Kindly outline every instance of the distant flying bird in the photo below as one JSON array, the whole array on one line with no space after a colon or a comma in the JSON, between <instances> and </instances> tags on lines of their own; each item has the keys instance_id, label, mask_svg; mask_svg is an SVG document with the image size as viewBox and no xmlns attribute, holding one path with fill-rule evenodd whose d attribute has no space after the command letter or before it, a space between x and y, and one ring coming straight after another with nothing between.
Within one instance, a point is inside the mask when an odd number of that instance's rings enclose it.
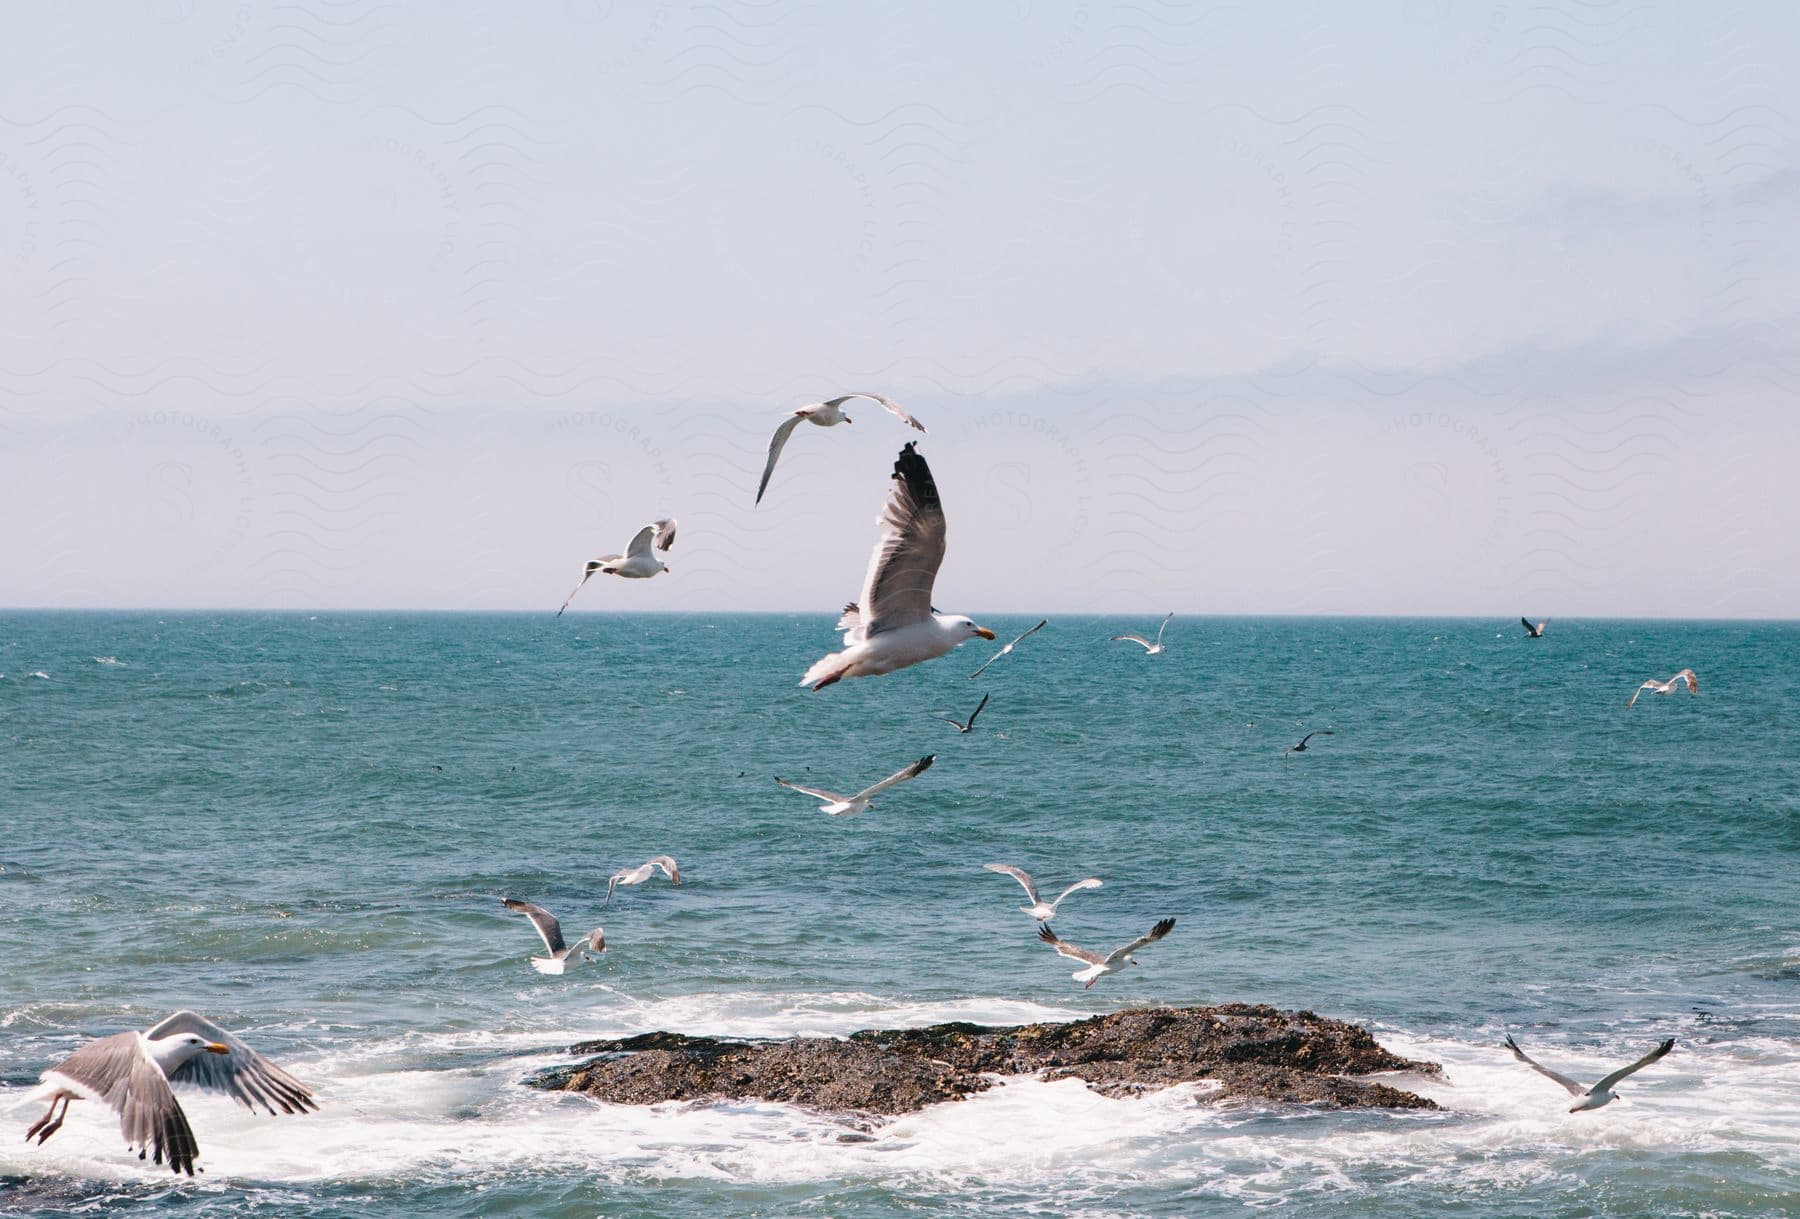
<instances>
[{"instance_id":1,"label":"distant flying bird","mask_svg":"<svg viewBox=\"0 0 1800 1219\"><path fill-rule=\"evenodd\" d=\"M985 695L965 723L949 717L941 716L935 717L956 727L959 733L967 734L971 731L976 718L987 704L990 696Z\"/></svg>"},{"instance_id":2,"label":"distant flying bird","mask_svg":"<svg viewBox=\"0 0 1800 1219\"><path fill-rule=\"evenodd\" d=\"M1148 655L1157 655L1165 651L1162 642L1163 634L1168 622L1173 616L1172 612L1162 620L1154 642L1142 636L1130 633L1113 636L1110 641L1130 641L1138 644L1144 648Z\"/></svg>"},{"instance_id":3,"label":"distant flying bird","mask_svg":"<svg viewBox=\"0 0 1800 1219\"><path fill-rule=\"evenodd\" d=\"M1521 622L1530 638L1538 638L1542 636L1545 628L1548 624L1548 619L1538 623L1534 626L1529 619L1522 617Z\"/></svg>"},{"instance_id":4,"label":"distant flying bird","mask_svg":"<svg viewBox=\"0 0 1800 1219\"><path fill-rule=\"evenodd\" d=\"M212 1021L184 1009L142 1032L125 1032L90 1041L54 1067L42 1072L42 1084L24 1099L49 1101L49 1110L25 1132L27 1143L35 1136L40 1145L60 1129L73 1099L95 1100L117 1112L128 1147L175 1172L194 1176L198 1144L170 1085L186 1085L229 1096L253 1112L258 1103L270 1114L317 1110L312 1090Z\"/></svg>"},{"instance_id":5,"label":"distant flying bird","mask_svg":"<svg viewBox=\"0 0 1800 1219\"><path fill-rule=\"evenodd\" d=\"M968 676L970 680L977 678L995 661L1011 652L1018 643L1040 630L1047 624L1047 619L1040 622L1005 645L984 663L973 673Z\"/></svg>"},{"instance_id":6,"label":"distant flying bird","mask_svg":"<svg viewBox=\"0 0 1800 1219\"><path fill-rule=\"evenodd\" d=\"M625 555L609 554L588 561L581 580L555 615L560 618L578 592L594 574L600 573L634 579L649 578L671 569L653 555L653 549L665 553L671 550L676 537L677 521L672 518L665 518L643 527L630 542Z\"/></svg>"},{"instance_id":7,"label":"distant flying bird","mask_svg":"<svg viewBox=\"0 0 1800 1219\"><path fill-rule=\"evenodd\" d=\"M507 909L527 915L545 944L549 956L529 958L531 966L542 974L561 974L565 972L569 959L579 952L583 960L590 960L585 951L600 953L605 951L604 928L596 927L585 937L572 945L565 943L558 919L545 909L527 902L506 898L502 903Z\"/></svg>"},{"instance_id":8,"label":"distant flying bird","mask_svg":"<svg viewBox=\"0 0 1800 1219\"><path fill-rule=\"evenodd\" d=\"M962 615L935 615L931 591L946 548L946 522L938 491L926 461L908 441L895 462L889 494L878 523L882 531L872 554L860 599L848 607L837 628L844 633L843 650L826 655L810 667L799 683L816 691L848 677L878 676L940 656L972 637L995 639L994 633Z\"/></svg>"},{"instance_id":9,"label":"distant flying bird","mask_svg":"<svg viewBox=\"0 0 1800 1219\"><path fill-rule=\"evenodd\" d=\"M879 782L853 795L845 795L794 783L776 777L775 781L781 786L807 794L826 802L821 805L821 811L834 816L859 814L871 807L871 797L882 791L915 778L931 767L935 760L935 755L928 755Z\"/></svg>"},{"instance_id":10,"label":"distant flying bird","mask_svg":"<svg viewBox=\"0 0 1800 1219\"><path fill-rule=\"evenodd\" d=\"M1697 676L1691 668L1684 668L1665 682L1658 682L1653 679L1644 681L1632 696L1627 705L1627 711L1634 705L1640 695L1647 689L1663 695L1670 695L1684 682L1689 692L1696 695L1699 691Z\"/></svg>"},{"instance_id":11,"label":"distant flying bird","mask_svg":"<svg viewBox=\"0 0 1800 1219\"><path fill-rule=\"evenodd\" d=\"M1053 947L1061 955L1084 963L1089 967L1074 972L1071 977L1084 983L1084 988L1090 988L1099 978L1122 971L1125 966L1137 964L1131 954L1166 936L1175 924L1173 917L1160 920L1146 935L1103 956L1077 947L1061 939L1047 926L1039 926L1038 938Z\"/></svg>"},{"instance_id":12,"label":"distant flying bird","mask_svg":"<svg viewBox=\"0 0 1800 1219\"><path fill-rule=\"evenodd\" d=\"M682 882L679 868L673 856L660 855L635 868L623 869L613 874L609 881L606 905L610 905L614 889L619 885L633 886L647 882L658 868L678 887Z\"/></svg>"},{"instance_id":13,"label":"distant flying bird","mask_svg":"<svg viewBox=\"0 0 1800 1219\"><path fill-rule=\"evenodd\" d=\"M1309 748L1307 743L1314 735L1335 735L1333 730L1317 730L1308 734L1298 743L1284 752L1284 759L1288 753L1297 752L1305 752Z\"/></svg>"},{"instance_id":14,"label":"distant flying bird","mask_svg":"<svg viewBox=\"0 0 1800 1219\"><path fill-rule=\"evenodd\" d=\"M878 394L863 392L853 392L836 398L799 408L776 429L770 441L765 468L762 474L756 499L758 505L765 492L780 454L794 431L802 421L825 427L854 422L850 417L842 413L841 405L855 398L865 398L877 403L895 415L904 423L924 433L924 426L890 399Z\"/></svg>"},{"instance_id":15,"label":"distant flying bird","mask_svg":"<svg viewBox=\"0 0 1800 1219\"><path fill-rule=\"evenodd\" d=\"M1504 1043L1518 1060L1560 1085L1572 1096L1579 1098L1570 1109L1571 1113L1597 1109L1617 1098L1612 1088L1629 1075L1657 1061L1670 1052L1676 1043L1673 1038L1665 1040L1641 1059L1602 1078L1590 1088L1568 1077L1542 1066L1524 1053L1509 1034Z\"/></svg>"},{"instance_id":16,"label":"distant flying bird","mask_svg":"<svg viewBox=\"0 0 1800 1219\"><path fill-rule=\"evenodd\" d=\"M1052 921L1061 902L1074 892L1102 887L1103 882L1097 878L1090 877L1071 884L1052 902L1046 903L1041 899L1031 876L1021 869L1008 865L991 863L983 866L986 870L1012 877L1023 886L1031 904L1019 909L1040 922Z\"/></svg>"}]
</instances>

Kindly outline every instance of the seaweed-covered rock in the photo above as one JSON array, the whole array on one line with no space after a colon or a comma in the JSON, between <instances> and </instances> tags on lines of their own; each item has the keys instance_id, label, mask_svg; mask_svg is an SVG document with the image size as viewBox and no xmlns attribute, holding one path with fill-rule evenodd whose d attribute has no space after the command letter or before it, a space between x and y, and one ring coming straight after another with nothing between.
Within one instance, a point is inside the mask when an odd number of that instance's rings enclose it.
<instances>
[{"instance_id":1,"label":"seaweed-covered rock","mask_svg":"<svg viewBox=\"0 0 1800 1219\"><path fill-rule=\"evenodd\" d=\"M996 1075L1038 1074L1047 1079L1078 1078L1111 1095L1205 1080L1219 1084L1205 1099L1250 1098L1341 1107L1437 1108L1428 1098L1358 1077L1393 1070L1439 1075L1437 1064L1404 1059L1382 1048L1365 1029L1308 1012L1242 1004L1211 1007L1134 1009L1071 1022L992 1027L959 1022L916 1029L861 1031L845 1039L809 1038L763 1041L695 1037L663 1032L576 1045L572 1053L598 1055L579 1065L545 1072L531 1082L542 1088L579 1092L617 1103L744 1099L784 1102L830 1111L897 1115L984 1090Z\"/></svg>"}]
</instances>

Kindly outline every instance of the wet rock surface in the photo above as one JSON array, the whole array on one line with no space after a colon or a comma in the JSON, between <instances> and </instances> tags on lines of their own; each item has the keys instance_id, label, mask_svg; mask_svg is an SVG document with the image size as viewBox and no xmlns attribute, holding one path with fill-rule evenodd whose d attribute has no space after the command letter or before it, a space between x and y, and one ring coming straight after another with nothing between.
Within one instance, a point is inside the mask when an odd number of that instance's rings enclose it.
<instances>
[{"instance_id":1,"label":"wet rock surface","mask_svg":"<svg viewBox=\"0 0 1800 1219\"><path fill-rule=\"evenodd\" d=\"M753 1100L783 1102L829 1111L893 1115L914 1112L934 1102L957 1100L992 1086L996 1076L1035 1074L1047 1079L1078 1078L1108 1095L1127 1095L1200 1080L1219 1085L1202 1098L1209 1101L1246 1098L1337 1107L1436 1109L1431 1100L1363 1077L1382 1072L1442 1073L1436 1064L1399 1058L1379 1045L1365 1029L1307 1012L1239 1004L1208 1007L1135 1009L1070 1022L994 1027L957 1022L916 1029L860 1031L846 1039L818 1038L754 1041L659 1033L575 1045L571 1053L597 1056L580 1064L543 1072L530 1082L541 1088L584 1093L609 1102L639 1104L696 1100Z\"/></svg>"}]
</instances>

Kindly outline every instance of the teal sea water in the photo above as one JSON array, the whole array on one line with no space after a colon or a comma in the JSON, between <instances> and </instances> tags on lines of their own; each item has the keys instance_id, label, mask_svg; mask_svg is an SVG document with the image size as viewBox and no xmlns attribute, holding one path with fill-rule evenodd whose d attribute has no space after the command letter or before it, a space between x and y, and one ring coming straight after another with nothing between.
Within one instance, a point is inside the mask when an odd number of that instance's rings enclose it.
<instances>
[{"instance_id":1,"label":"teal sea water","mask_svg":"<svg viewBox=\"0 0 1800 1219\"><path fill-rule=\"evenodd\" d=\"M1269 1206L1293 1216L1784 1215L1800 1211L1800 634L1796 624L1557 621L1535 642L1512 620L1175 619L1159 658L1105 637L1156 622L1060 618L972 683L986 643L902 673L809 693L793 683L834 641L828 616L7 614L0 633L0 1213L313 1216L1232 1215ZM1409 1081L1444 1111L1400 1114L1205 1105L1191 1088L1126 1100L1028 1079L882 1126L871 1141L843 1142L844 1122L775 1105L613 1107L522 1085L578 1038L652 1031L822 1035L930 1021L1061 1019L1135 1004L1266 1001L1369 1023L1390 1048L1445 1063L1445 1081ZM208 1173L191 1183L141 1165L89 1104L44 1148L21 1143L36 1075L86 1038L146 1024L179 1005L210 1013L318 1088L322 1112L302 1118L253 1117L216 1097L186 1099ZM1106 887L1070 898L1056 925L1073 942L1109 949L1171 914L1178 926L1131 971L1084 991L1034 935L1016 884L980 870L990 860L1021 864L1051 884L1099 874ZM1673 1035L1678 1048L1598 1113L1569 1116L1564 1094L1498 1048L1507 1030L1554 1067L1590 1079ZM530 971L536 940L500 895L541 901L574 929L605 923L610 951L560 978ZM928 752L938 763L859 818L828 818L772 775L851 791ZM625 889L602 911L607 875L664 851L678 857L687 883ZM1702 693L1626 701L1638 681L1692 666ZM967 737L932 717L967 714L985 691L993 700ZM1006 639L1036 619L987 621ZM1320 728L1304 756L1282 750Z\"/></svg>"}]
</instances>

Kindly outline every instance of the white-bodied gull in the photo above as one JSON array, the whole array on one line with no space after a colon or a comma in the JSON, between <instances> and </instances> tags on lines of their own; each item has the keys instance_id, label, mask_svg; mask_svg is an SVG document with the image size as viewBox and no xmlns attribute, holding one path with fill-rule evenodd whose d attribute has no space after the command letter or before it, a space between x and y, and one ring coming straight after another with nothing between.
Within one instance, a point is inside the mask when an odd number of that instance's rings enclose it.
<instances>
[{"instance_id":1,"label":"white-bodied gull","mask_svg":"<svg viewBox=\"0 0 1800 1219\"><path fill-rule=\"evenodd\" d=\"M889 495L878 521L882 531L872 554L860 599L847 608L837 628L844 632L844 649L821 658L809 668L799 684L818 690L846 678L884 674L943 655L971 637L996 638L993 632L962 615L935 615L932 606L932 588L946 549L946 522L939 494L927 463L909 441L896 459Z\"/></svg>"},{"instance_id":2,"label":"white-bodied gull","mask_svg":"<svg viewBox=\"0 0 1800 1219\"><path fill-rule=\"evenodd\" d=\"M1099 978L1121 971L1125 966L1137 964L1132 956L1134 952L1164 937L1174 927L1175 919L1171 917L1158 921L1146 935L1103 956L1077 947L1061 939L1047 926L1040 926L1038 936L1044 942L1052 946L1060 955L1083 962L1087 967L1070 975L1089 989Z\"/></svg>"},{"instance_id":3,"label":"white-bodied gull","mask_svg":"<svg viewBox=\"0 0 1800 1219\"><path fill-rule=\"evenodd\" d=\"M542 907L516 899L507 898L502 901L505 908L528 916L545 945L550 956L530 958L530 963L540 974L564 974L570 958L579 953L584 960L588 960L587 951L601 953L605 951L604 929L596 926L582 939L573 944L565 943L558 919Z\"/></svg>"},{"instance_id":4,"label":"white-bodied gull","mask_svg":"<svg viewBox=\"0 0 1800 1219\"><path fill-rule=\"evenodd\" d=\"M777 776L774 780L781 786L813 796L825 802L820 806L822 811L834 816L859 814L871 807L871 798L880 792L916 777L932 766L936 755L927 755L917 761L871 786L853 795L845 795L786 781Z\"/></svg>"},{"instance_id":5,"label":"white-bodied gull","mask_svg":"<svg viewBox=\"0 0 1800 1219\"><path fill-rule=\"evenodd\" d=\"M1071 884L1053 902L1045 903L1037 891L1032 877L1022 869L1005 864L991 863L983 866L986 870L1012 877L1023 886L1032 905L1018 908L1040 922L1048 922L1052 920L1062 900L1077 891L1102 887L1103 882L1097 878L1090 877Z\"/></svg>"},{"instance_id":6,"label":"white-bodied gull","mask_svg":"<svg viewBox=\"0 0 1800 1219\"><path fill-rule=\"evenodd\" d=\"M60 1129L73 1099L95 1100L117 1112L127 1146L176 1172L194 1176L198 1145L171 1086L188 1086L229 1096L253 1112L259 1103L268 1113L299 1113L317 1109L312 1090L256 1052L234 1034L192 1011L177 1011L144 1032L124 1032L91 1041L42 1074L42 1084L26 1099L49 1100L49 1110L25 1132L27 1143L35 1136L40 1145Z\"/></svg>"},{"instance_id":7,"label":"white-bodied gull","mask_svg":"<svg viewBox=\"0 0 1800 1219\"><path fill-rule=\"evenodd\" d=\"M1000 658L1010 653L1016 646L1021 641L1040 630L1047 625L1047 620L1041 620L1039 623L1006 644L969 676L970 680L977 678L992 664Z\"/></svg>"},{"instance_id":8,"label":"white-bodied gull","mask_svg":"<svg viewBox=\"0 0 1800 1219\"><path fill-rule=\"evenodd\" d=\"M672 569L656 557L654 550L666 553L672 549L677 534L677 520L666 517L643 527L631 540L624 555L609 554L587 561L581 580L556 613L560 617L587 581L595 574L608 574L630 579L644 579Z\"/></svg>"},{"instance_id":9,"label":"white-bodied gull","mask_svg":"<svg viewBox=\"0 0 1800 1219\"><path fill-rule=\"evenodd\" d=\"M973 724L982 710L988 703L990 696L985 694L982 699L966 721L959 721L951 717L939 716L937 718L954 726L959 733L966 734L972 731Z\"/></svg>"},{"instance_id":10,"label":"white-bodied gull","mask_svg":"<svg viewBox=\"0 0 1800 1219\"><path fill-rule=\"evenodd\" d=\"M1162 642L1163 634L1169 621L1174 616L1172 611L1161 621L1154 641L1137 634L1129 633L1113 636L1109 641L1128 641L1136 643L1143 647L1148 655L1159 655L1165 650Z\"/></svg>"},{"instance_id":11,"label":"white-bodied gull","mask_svg":"<svg viewBox=\"0 0 1800 1219\"><path fill-rule=\"evenodd\" d=\"M634 868L623 869L613 874L609 880L606 905L610 905L614 889L620 885L634 886L648 881L658 869L678 887L682 882L680 871L675 859L668 855L659 855Z\"/></svg>"},{"instance_id":12,"label":"white-bodied gull","mask_svg":"<svg viewBox=\"0 0 1800 1219\"><path fill-rule=\"evenodd\" d=\"M1699 688L1696 673L1690 668L1684 668L1665 682L1659 682L1653 679L1644 681L1633 694L1627 705L1627 711L1634 705L1638 697L1647 689L1663 695L1670 695L1684 683L1691 694L1699 694Z\"/></svg>"},{"instance_id":13,"label":"white-bodied gull","mask_svg":"<svg viewBox=\"0 0 1800 1219\"><path fill-rule=\"evenodd\" d=\"M1571 1113L1597 1109L1617 1098L1612 1088L1629 1075L1657 1061L1670 1052L1675 1044L1675 1039L1666 1039L1647 1055L1633 1063L1607 1075L1590 1087L1541 1065L1526 1055L1509 1034L1504 1043L1518 1060L1560 1085L1578 1100L1570 1109Z\"/></svg>"},{"instance_id":14,"label":"white-bodied gull","mask_svg":"<svg viewBox=\"0 0 1800 1219\"><path fill-rule=\"evenodd\" d=\"M924 433L924 426L892 400L878 394L858 391L798 409L778 426L770 441L767 458L756 498L758 505L765 492L780 454L797 426L804 421L823 427L855 422L841 411L843 404L855 398L864 398L876 402L908 425Z\"/></svg>"}]
</instances>

